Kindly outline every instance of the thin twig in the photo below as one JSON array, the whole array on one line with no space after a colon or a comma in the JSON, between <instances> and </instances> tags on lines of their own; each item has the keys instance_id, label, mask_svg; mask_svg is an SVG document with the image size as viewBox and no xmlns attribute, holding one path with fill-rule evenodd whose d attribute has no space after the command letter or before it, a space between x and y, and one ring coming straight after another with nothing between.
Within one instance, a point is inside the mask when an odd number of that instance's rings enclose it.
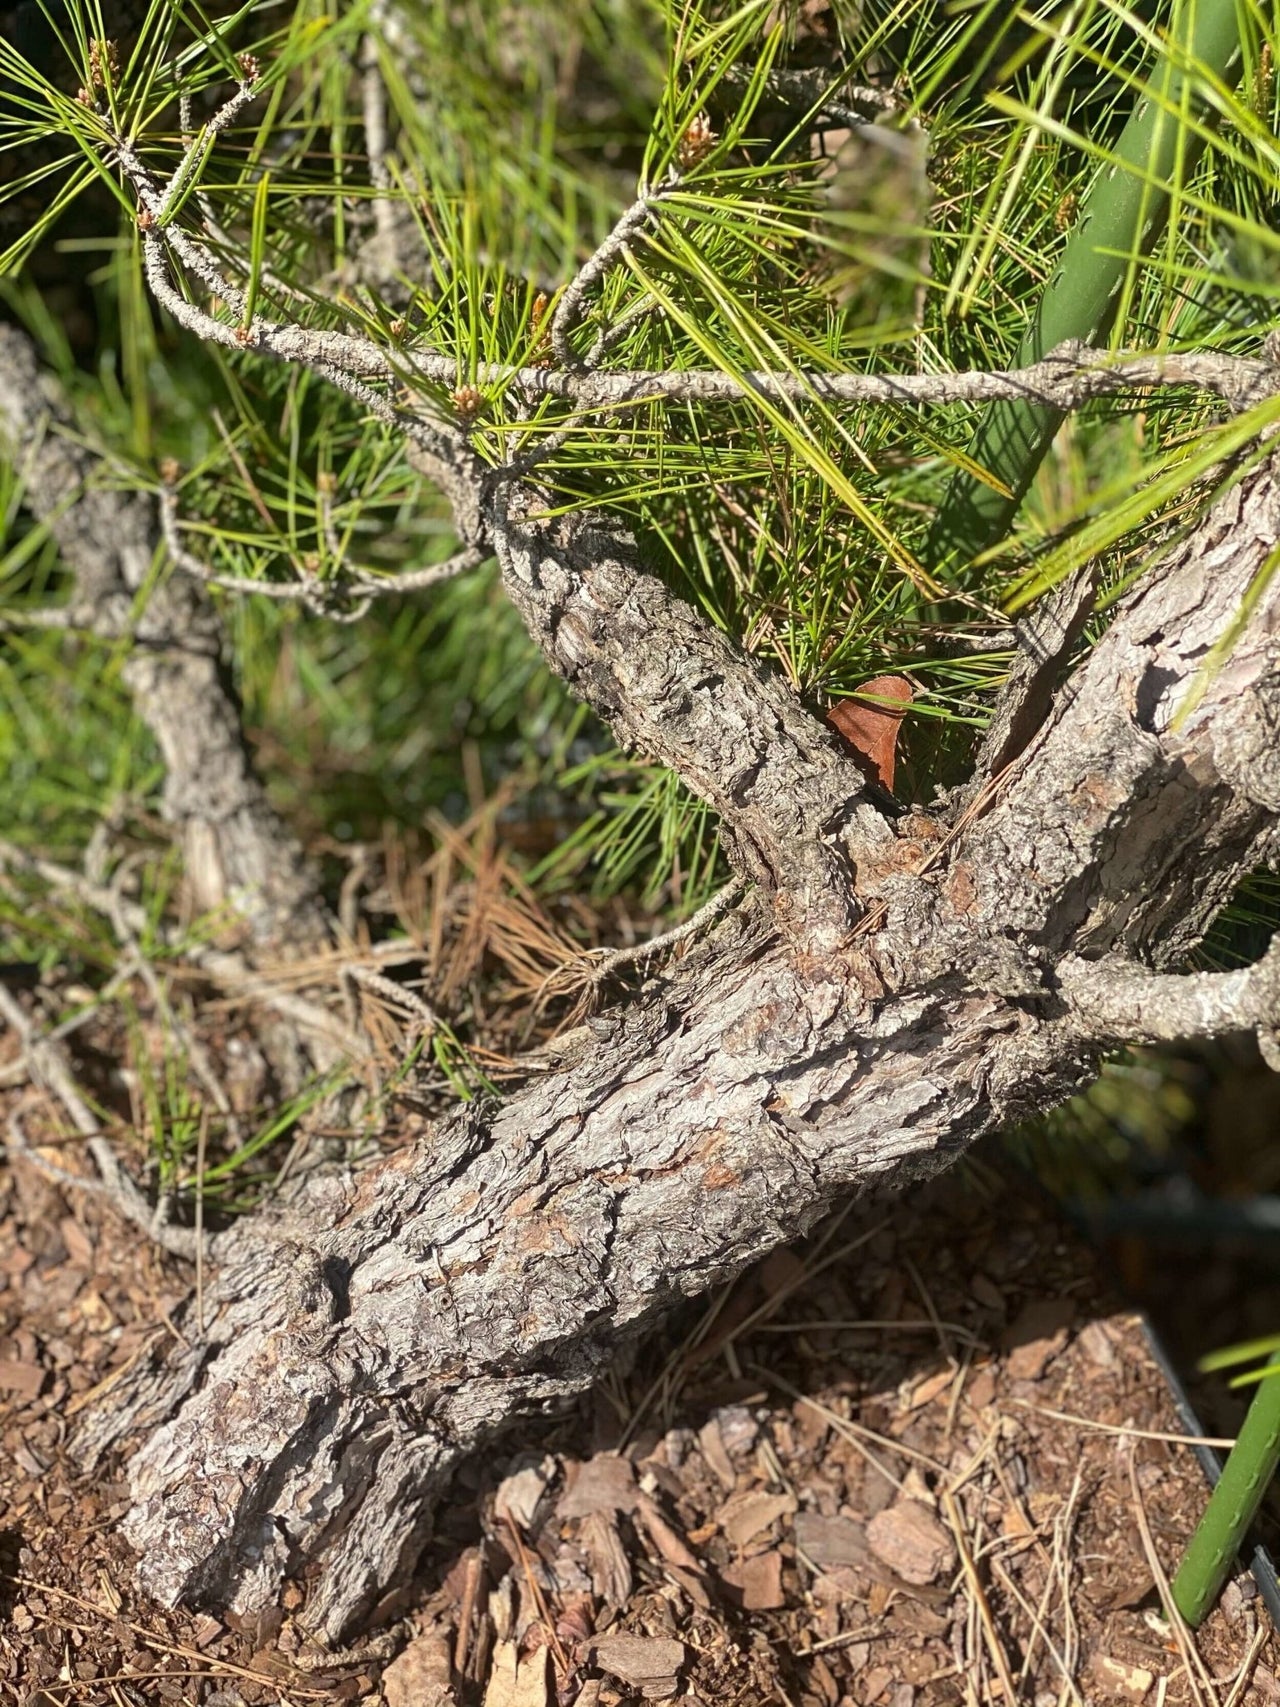
<instances>
[{"instance_id":1,"label":"thin twig","mask_svg":"<svg viewBox=\"0 0 1280 1707\"><path fill-rule=\"evenodd\" d=\"M556 308L550 328L550 340L555 359L564 370L578 370L581 366L568 340L569 333L582 317L584 300L591 287L604 276L617 258L626 252L630 240L648 221L663 192L660 188L643 192L622 214L596 250L583 264L565 289ZM673 187L678 180L674 176L666 188Z\"/></svg>"},{"instance_id":2,"label":"thin twig","mask_svg":"<svg viewBox=\"0 0 1280 1707\"><path fill-rule=\"evenodd\" d=\"M0 615L0 632L16 632L35 628L50 630L98 630L98 624L86 615L79 615L69 606L57 607L36 607L28 609L12 609Z\"/></svg>"},{"instance_id":3,"label":"thin twig","mask_svg":"<svg viewBox=\"0 0 1280 1707\"><path fill-rule=\"evenodd\" d=\"M362 595L370 599L393 594L423 590L453 579L478 567L492 556L492 552L476 546L466 546L438 563L414 569L385 574L378 574L357 568L352 571Z\"/></svg>"},{"instance_id":4,"label":"thin twig","mask_svg":"<svg viewBox=\"0 0 1280 1707\"><path fill-rule=\"evenodd\" d=\"M1062 1677L1063 1683L1078 1707L1085 1707L1085 1703L1065 1658L1051 1637L1043 1621L1047 1597L1052 1588L1052 1578L1046 1588L1046 1596L1038 1610L1032 1606L998 1558L992 1558L991 1564L992 1571L1008 1594L1018 1603L1031 1625L1032 1633L1019 1677L1019 1682L1026 1681L1036 1638L1040 1638Z\"/></svg>"},{"instance_id":5,"label":"thin twig","mask_svg":"<svg viewBox=\"0 0 1280 1707\"><path fill-rule=\"evenodd\" d=\"M592 977L597 982L628 966L647 961L678 946L703 930L740 896L745 886L743 879L735 877L686 921L644 942L628 947L611 950L591 950L583 957L591 960Z\"/></svg>"},{"instance_id":6,"label":"thin twig","mask_svg":"<svg viewBox=\"0 0 1280 1707\"><path fill-rule=\"evenodd\" d=\"M38 1036L29 1019L9 990L0 982L0 1015L19 1038L33 1081L51 1092L64 1107L76 1130L85 1141L101 1177L97 1182L69 1172L35 1153L26 1138L16 1109L9 1118L9 1148L11 1155L20 1155L57 1182L106 1197L123 1217L145 1230L150 1238L168 1252L190 1260L196 1252L196 1235L190 1230L165 1226L157 1211L153 1210L135 1181L121 1165L94 1114L80 1092L62 1047L48 1038Z\"/></svg>"},{"instance_id":7,"label":"thin twig","mask_svg":"<svg viewBox=\"0 0 1280 1707\"><path fill-rule=\"evenodd\" d=\"M588 371L578 368L513 368L491 363L478 368L474 383L484 388L516 385L529 398L560 398L580 408L602 408L660 400L705 403L731 403L755 396L774 401L883 405L897 408L1020 400L1053 409L1075 410L1094 400L1126 392L1189 387L1220 395L1240 408L1280 391L1280 371L1272 362L1212 352L1152 354L1100 352L1078 342L1065 342L1038 362L1020 369L898 374L750 370L738 375L706 369ZM455 370L445 357L420 357L409 364L438 384Z\"/></svg>"},{"instance_id":8,"label":"thin twig","mask_svg":"<svg viewBox=\"0 0 1280 1707\"><path fill-rule=\"evenodd\" d=\"M194 555L182 542L176 488L166 483L160 490L159 513L165 544L177 567L205 584L226 591L260 596L277 601L296 601L317 616L349 625L361 620L377 598L424 590L466 573L485 561L489 553L477 547L465 547L441 562L414 569L380 575L350 563L341 552L331 520L322 509L321 522L335 567L334 577L322 580L314 577L282 583L220 573ZM343 601L355 600L346 610L341 608Z\"/></svg>"},{"instance_id":9,"label":"thin twig","mask_svg":"<svg viewBox=\"0 0 1280 1707\"><path fill-rule=\"evenodd\" d=\"M175 199L192 174L200 169L205 155L218 135L230 127L256 96L252 79L240 82L235 92L205 123L200 130L186 145L183 155L164 190L160 193L158 206L154 210L154 217L163 222L170 217Z\"/></svg>"},{"instance_id":10,"label":"thin twig","mask_svg":"<svg viewBox=\"0 0 1280 1707\"><path fill-rule=\"evenodd\" d=\"M418 1023L417 1030L420 1035L429 1036L439 1028L441 1021L434 1008L415 992L387 977L364 966L354 964L343 968L344 975L355 983L380 995L387 1001L406 1009L417 1017Z\"/></svg>"},{"instance_id":11,"label":"thin twig","mask_svg":"<svg viewBox=\"0 0 1280 1707\"><path fill-rule=\"evenodd\" d=\"M1182 1446L1204 1446L1217 1449L1230 1449L1236 1444L1233 1438L1194 1436L1182 1433L1147 1430L1134 1426L1105 1423L1085 1416L1043 1406L1015 1396L1010 1402L1022 1408L1052 1419L1096 1431L1136 1440L1146 1440Z\"/></svg>"},{"instance_id":12,"label":"thin twig","mask_svg":"<svg viewBox=\"0 0 1280 1707\"><path fill-rule=\"evenodd\" d=\"M819 114L838 125L854 127L876 116L901 110L903 99L892 91L840 81L832 84L827 70L816 67L809 69L771 69L764 78L763 91L785 107L810 109L815 120ZM726 69L724 80L731 87L748 85L756 73L756 66L740 65Z\"/></svg>"},{"instance_id":13,"label":"thin twig","mask_svg":"<svg viewBox=\"0 0 1280 1707\"><path fill-rule=\"evenodd\" d=\"M1266 1623L1260 1621L1229 1694L1221 1707L1237 1707L1252 1678L1254 1669L1270 1632Z\"/></svg>"},{"instance_id":14,"label":"thin twig","mask_svg":"<svg viewBox=\"0 0 1280 1707\"><path fill-rule=\"evenodd\" d=\"M206 247L170 219L169 205L176 184L185 183L187 170L198 170L202 138L226 126L211 121L185 152L167 190L161 191L131 142L120 135L113 140L116 159L139 199L144 269L152 292L179 324L204 340L239 349L253 348L311 369L426 450L455 449L461 438L455 429L402 413L389 399L373 389L365 380L395 380L398 369L371 341L351 335L282 325L256 315L250 324L233 325L194 305L176 288L169 275L169 255L242 320L248 303L244 292L228 278ZM247 85L242 87L216 116L240 110Z\"/></svg>"}]
</instances>

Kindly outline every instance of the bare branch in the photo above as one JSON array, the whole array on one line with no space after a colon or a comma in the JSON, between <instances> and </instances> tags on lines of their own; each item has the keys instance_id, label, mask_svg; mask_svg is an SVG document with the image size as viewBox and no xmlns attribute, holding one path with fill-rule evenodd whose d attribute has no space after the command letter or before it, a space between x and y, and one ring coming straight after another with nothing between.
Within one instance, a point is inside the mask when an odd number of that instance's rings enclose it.
<instances>
[{"instance_id":1,"label":"bare branch","mask_svg":"<svg viewBox=\"0 0 1280 1707\"><path fill-rule=\"evenodd\" d=\"M749 396L833 404L877 404L895 408L1019 400L1063 410L1075 410L1096 399L1129 391L1190 387L1219 395L1240 409L1280 391L1280 367L1270 359L1257 360L1216 353L1110 354L1073 340L1060 346L1041 361L1023 369L899 375L822 372L797 373L750 371L740 377L712 370L591 371L490 366L479 369L476 382L484 386L516 385L528 396L562 398L585 410L658 400L709 403L733 403ZM432 358L418 358L417 368L430 369Z\"/></svg>"},{"instance_id":2,"label":"bare branch","mask_svg":"<svg viewBox=\"0 0 1280 1707\"><path fill-rule=\"evenodd\" d=\"M250 324L242 323L248 303L244 291L226 276L206 247L180 228L169 212L175 191L198 166L205 137L226 125L214 123L228 112L238 112L253 94L244 84L188 147L166 190L161 191L131 142L122 136L114 139L116 159L139 199L144 268L153 294L179 324L202 339L236 349L252 349L307 367L403 433L412 442L434 449L460 437L456 430L401 411L389 398L367 385L366 380L396 381L399 376L393 362L371 341L348 334L282 325L255 314ZM169 273L169 255L242 320L236 327L190 302L174 284Z\"/></svg>"},{"instance_id":3,"label":"bare branch","mask_svg":"<svg viewBox=\"0 0 1280 1707\"><path fill-rule=\"evenodd\" d=\"M377 598L424 590L456 577L478 566L491 554L473 546L462 549L440 563L394 573L378 574L347 561L333 526L331 500L322 487L319 496L320 526L336 570L331 578L300 579L283 583L221 573L194 555L182 542L176 487L166 484L160 492L159 511L165 543L176 565L188 575L220 590L259 596L278 601L296 601L317 616L344 624L359 622Z\"/></svg>"},{"instance_id":4,"label":"bare branch","mask_svg":"<svg viewBox=\"0 0 1280 1707\"><path fill-rule=\"evenodd\" d=\"M584 959L589 959L592 978L599 981L637 964L651 962L656 956L664 954L690 940L710 924L743 893L744 885L741 879L734 878L683 923L642 942L625 948L592 950Z\"/></svg>"},{"instance_id":5,"label":"bare branch","mask_svg":"<svg viewBox=\"0 0 1280 1707\"><path fill-rule=\"evenodd\" d=\"M648 222L663 190L647 190L621 215L605 239L583 265L564 291L556 308L550 330L550 339L555 358L563 370L578 371L581 366L568 340L568 335L581 318L586 294L606 273L618 257L625 254L630 239ZM672 187L678 180L674 175L665 188Z\"/></svg>"},{"instance_id":6,"label":"bare branch","mask_svg":"<svg viewBox=\"0 0 1280 1707\"><path fill-rule=\"evenodd\" d=\"M1096 961L1069 956L1057 966L1057 984L1075 1025L1101 1042L1177 1042L1218 1037L1231 1032L1254 1031L1268 1064L1280 1071L1280 940L1278 936L1261 959L1249 967L1221 973L1160 974L1122 957L1108 956Z\"/></svg>"},{"instance_id":7,"label":"bare branch","mask_svg":"<svg viewBox=\"0 0 1280 1707\"><path fill-rule=\"evenodd\" d=\"M241 82L236 91L206 122L187 144L183 155L155 205L149 208L154 218L163 224L170 218L174 203L180 191L201 168L204 158L218 135L230 127L255 97L252 79Z\"/></svg>"},{"instance_id":8,"label":"bare branch","mask_svg":"<svg viewBox=\"0 0 1280 1707\"><path fill-rule=\"evenodd\" d=\"M356 963L343 967L344 976L360 987L381 996L383 1000L401 1008L414 1016L416 1023L413 1029L418 1036L431 1036L441 1025L440 1017L434 1008L414 991L371 968Z\"/></svg>"},{"instance_id":9,"label":"bare branch","mask_svg":"<svg viewBox=\"0 0 1280 1707\"><path fill-rule=\"evenodd\" d=\"M878 116L902 110L902 99L892 91L846 82L831 83L830 74L822 68L802 69L775 69L768 72L764 81L764 91L785 107L811 109L825 119L854 128ZM731 86L746 86L752 79L754 67L732 66L725 73L725 82Z\"/></svg>"},{"instance_id":10,"label":"bare branch","mask_svg":"<svg viewBox=\"0 0 1280 1707\"><path fill-rule=\"evenodd\" d=\"M1058 410L1074 410L1098 398L1127 391L1190 386L1220 395L1238 410L1280 390L1280 372L1271 357L1260 361L1215 354L1108 355L1079 343L1066 344L1029 368L1008 371L901 375L749 371L740 377L714 370L598 371L575 357L567 337L582 313L586 295L681 178L674 171L667 183L638 197L564 291L549 330L559 369L488 364L476 371L475 382L481 389L514 388L529 400L559 397L583 411L661 400L714 404L756 397L833 405L870 404L899 407L1019 400ZM457 359L426 352L385 352L370 340L349 334L280 324L256 315L250 325L233 326L188 301L169 278L169 254L236 314L243 315L247 300L206 249L168 217L168 205L187 168L181 163L166 191L160 191L132 144L120 137L116 155L144 210L144 262L152 291L180 324L203 339L231 348L251 349L311 368L429 452L455 451L463 436L455 429L405 412L369 383L417 379L431 385L456 385ZM610 328L597 337L586 363L600 359L620 328ZM243 85L224 110L238 110L250 96ZM190 162L211 129L208 125L183 158Z\"/></svg>"},{"instance_id":11,"label":"bare branch","mask_svg":"<svg viewBox=\"0 0 1280 1707\"><path fill-rule=\"evenodd\" d=\"M1064 411L1125 390L1190 386L1216 393L1240 409L1280 389L1275 360L1252 361L1218 354L1105 355L1079 343L1065 344L1031 367L1014 371L895 375L751 371L739 377L714 370L600 372L587 365L601 356L620 328L605 329L583 363L567 340L582 314L586 296L682 177L676 168L662 185L642 192L567 286L554 313L549 334L559 369L488 364L478 370L474 382L482 388L515 387L528 399L559 397L584 410L662 399L686 402L733 402L748 396L839 404L871 403L900 407L968 402L1021 401ZM461 438L456 430L406 414L366 382L416 378L432 384L457 384L456 358L404 351L392 356L364 337L276 323L256 315L251 325L232 326L188 301L169 279L168 255L241 317L247 300L205 247L178 226L170 211L177 193L199 167L211 141L253 98L252 86L245 82L191 143L164 190L157 185L130 140L115 138L115 154L143 209L144 260L151 289L179 323L203 339L233 348L252 349L309 367L427 449Z\"/></svg>"}]
</instances>

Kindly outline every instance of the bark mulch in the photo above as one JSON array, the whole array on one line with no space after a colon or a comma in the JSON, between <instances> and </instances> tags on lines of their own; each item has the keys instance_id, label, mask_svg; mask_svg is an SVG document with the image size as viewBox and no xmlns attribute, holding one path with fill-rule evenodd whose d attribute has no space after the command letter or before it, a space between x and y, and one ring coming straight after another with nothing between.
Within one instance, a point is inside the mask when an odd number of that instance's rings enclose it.
<instances>
[{"instance_id":1,"label":"bark mulch","mask_svg":"<svg viewBox=\"0 0 1280 1707\"><path fill-rule=\"evenodd\" d=\"M66 1446L79 1410L107 1399L115 1375L168 1325L186 1278L86 1197L73 1201L21 1163L0 1177L0 1698L45 1707L76 1703L272 1703L385 1700L389 1707L580 1707L659 1699L804 1707L930 1707L935 1704L1139 1702L1231 1707L1280 1701L1280 1654L1264 1608L1242 1575L1195 1638L1165 1621L1158 1579L1171 1570L1204 1502L1204 1484L1175 1418L1137 1321L1115 1298L1090 1252L1037 1197L1004 1180L998 1149L896 1203L857 1206L641 1348L568 1418L536 1421L460 1479L415 1579L390 1609L399 1622L342 1657L311 1653L295 1615L305 1610L305 1584L291 1586L282 1609L252 1623L154 1607L132 1590L128 1554L112 1533L126 1501L122 1483L79 1477Z\"/></svg>"}]
</instances>

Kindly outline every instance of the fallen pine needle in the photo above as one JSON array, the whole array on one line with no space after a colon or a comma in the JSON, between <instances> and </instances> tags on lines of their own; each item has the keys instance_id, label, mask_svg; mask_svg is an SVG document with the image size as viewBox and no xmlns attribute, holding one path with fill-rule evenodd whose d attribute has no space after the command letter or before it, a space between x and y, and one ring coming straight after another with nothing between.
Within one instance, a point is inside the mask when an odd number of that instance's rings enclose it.
<instances>
[{"instance_id":1,"label":"fallen pine needle","mask_svg":"<svg viewBox=\"0 0 1280 1707\"><path fill-rule=\"evenodd\" d=\"M968 1545L958 1501L950 1490L945 1490L941 1497L944 1510L953 1532L967 1585L977 1609L986 1643L1010 1707L1019 1707L1018 1696L995 1622Z\"/></svg>"},{"instance_id":2,"label":"fallen pine needle","mask_svg":"<svg viewBox=\"0 0 1280 1707\"><path fill-rule=\"evenodd\" d=\"M1095 1431L1131 1438L1185 1446L1203 1446L1225 1450L1235 1446L1234 1438L1195 1436L1182 1433L1145 1430L1129 1425L1108 1424L1078 1414L1062 1411L1039 1405L1015 1396L1009 1402L1039 1415Z\"/></svg>"}]
</instances>

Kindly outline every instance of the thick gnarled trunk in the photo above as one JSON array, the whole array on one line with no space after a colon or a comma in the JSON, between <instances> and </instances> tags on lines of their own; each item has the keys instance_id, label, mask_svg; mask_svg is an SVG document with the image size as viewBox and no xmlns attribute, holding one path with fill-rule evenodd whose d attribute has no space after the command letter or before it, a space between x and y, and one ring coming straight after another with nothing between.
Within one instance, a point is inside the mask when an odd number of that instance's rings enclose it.
<instances>
[{"instance_id":1,"label":"thick gnarled trunk","mask_svg":"<svg viewBox=\"0 0 1280 1707\"><path fill-rule=\"evenodd\" d=\"M1267 467L1218 502L1201 526L1150 572L1061 691L1046 723L953 822L879 817L854 766L803 713L601 536L493 517L508 583L549 658L628 736L700 780L725 815L761 892L633 1004L566 1040L563 1062L500 1106L469 1106L414 1146L350 1179L313 1183L292 1204L223 1235L202 1338L132 1375L79 1436L89 1460L139 1426L150 1434L130 1465L142 1577L158 1595L248 1610L272 1600L285 1576L308 1577L307 1625L334 1640L366 1616L422 1543L436 1496L458 1460L514 1417L588 1385L623 1338L807 1226L841 1195L934 1172L986 1129L1065 1098L1149 998L1152 1035L1162 994L1195 982L1169 975L1242 875L1275 852L1280 788L1280 585L1257 577L1280 532L1280 493ZM1229 987L1201 979L1203 1030L1274 1023L1276 970L1269 962ZM755 727L719 746L710 732L717 694ZM1251 586L1255 601L1223 667L1204 673L1211 647L1232 628ZM756 783L793 775L792 799Z\"/></svg>"}]
</instances>

